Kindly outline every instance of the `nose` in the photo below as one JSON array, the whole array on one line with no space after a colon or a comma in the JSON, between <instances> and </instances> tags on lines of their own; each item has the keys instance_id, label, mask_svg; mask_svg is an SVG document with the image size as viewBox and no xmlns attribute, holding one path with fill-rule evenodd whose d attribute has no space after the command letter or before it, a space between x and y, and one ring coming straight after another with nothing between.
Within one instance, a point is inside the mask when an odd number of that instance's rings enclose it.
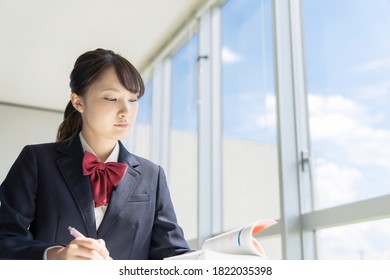
<instances>
[{"instance_id":1,"label":"nose","mask_svg":"<svg viewBox=\"0 0 390 280\"><path fill-rule=\"evenodd\" d=\"M130 106L129 102L125 101L123 103L122 101L118 114L120 118L123 118L128 117L131 113L131 104Z\"/></svg>"},{"instance_id":2,"label":"nose","mask_svg":"<svg viewBox=\"0 0 390 280\"><path fill-rule=\"evenodd\" d=\"M137 102L131 102L127 100L123 100L125 101L122 101L119 109L118 114L120 118L126 118L137 114Z\"/></svg>"}]
</instances>

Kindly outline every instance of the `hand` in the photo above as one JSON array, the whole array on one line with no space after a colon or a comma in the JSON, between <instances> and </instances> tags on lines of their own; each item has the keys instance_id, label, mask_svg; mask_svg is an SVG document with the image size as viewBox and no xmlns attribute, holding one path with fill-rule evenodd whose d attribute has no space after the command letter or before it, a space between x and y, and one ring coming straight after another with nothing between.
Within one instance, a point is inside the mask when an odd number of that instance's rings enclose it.
<instances>
[{"instance_id":1,"label":"hand","mask_svg":"<svg viewBox=\"0 0 390 280\"><path fill-rule=\"evenodd\" d=\"M58 248L59 247L49 249L47 252L47 258L50 260L102 260L109 259L109 253L105 245L104 240L100 239L98 240L90 238L76 238L69 243L66 247Z\"/></svg>"}]
</instances>

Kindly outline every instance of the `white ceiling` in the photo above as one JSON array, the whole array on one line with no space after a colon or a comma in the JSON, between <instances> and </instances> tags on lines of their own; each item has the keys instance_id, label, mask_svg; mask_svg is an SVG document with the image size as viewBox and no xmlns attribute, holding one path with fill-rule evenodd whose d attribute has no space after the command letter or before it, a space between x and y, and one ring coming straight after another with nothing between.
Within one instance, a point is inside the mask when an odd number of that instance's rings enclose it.
<instances>
[{"instance_id":1,"label":"white ceiling","mask_svg":"<svg viewBox=\"0 0 390 280\"><path fill-rule=\"evenodd\" d=\"M77 57L83 52L100 47L113 50L127 58L138 68L145 67L145 63L160 49L185 22L188 18L204 1L199 0L23 0L0 0L0 102L11 103L58 110L63 110L69 98L69 74Z\"/></svg>"}]
</instances>

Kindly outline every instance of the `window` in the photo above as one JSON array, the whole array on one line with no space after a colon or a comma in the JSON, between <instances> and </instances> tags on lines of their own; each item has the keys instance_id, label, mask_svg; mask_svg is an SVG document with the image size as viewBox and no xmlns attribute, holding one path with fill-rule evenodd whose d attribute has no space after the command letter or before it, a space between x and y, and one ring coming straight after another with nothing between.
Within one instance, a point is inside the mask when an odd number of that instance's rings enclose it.
<instances>
[{"instance_id":1,"label":"window","mask_svg":"<svg viewBox=\"0 0 390 280\"><path fill-rule=\"evenodd\" d=\"M197 120L198 116L197 101L197 67L198 45L198 36L194 35L172 58L172 75L171 98L171 120L170 137L169 176L171 192L175 206L179 222L183 229L187 239L193 239L197 238L197 209L198 201L197 197L198 175L198 125Z\"/></svg>"},{"instance_id":2,"label":"window","mask_svg":"<svg viewBox=\"0 0 390 280\"><path fill-rule=\"evenodd\" d=\"M276 219L280 218L279 207L278 157L277 147L275 88L273 56L272 13L272 1L234 1L227 2L222 8L222 88L223 156L223 230L225 231L262 218L272 218Z\"/></svg>"},{"instance_id":3,"label":"window","mask_svg":"<svg viewBox=\"0 0 390 280\"><path fill-rule=\"evenodd\" d=\"M389 182L390 178L390 149L388 144L390 140L390 80L390 40L386 27L390 25L390 1L336 0L324 1L303 0L308 98L309 118L313 164L312 169L314 204L314 210L323 210L328 208L372 200L372 208L376 205L375 200L390 194ZM389 220L382 219L368 222L323 229L316 231L318 254L319 259L389 259Z\"/></svg>"},{"instance_id":4,"label":"window","mask_svg":"<svg viewBox=\"0 0 390 280\"><path fill-rule=\"evenodd\" d=\"M308 88L308 99L310 118L311 143L315 160L313 173L314 179L315 208L320 209L382 195L389 194L390 168L390 110L390 38L385 26L390 26L390 2L386 1L367 2L363 0L353 1L306 1L304 5Z\"/></svg>"},{"instance_id":5,"label":"window","mask_svg":"<svg viewBox=\"0 0 390 280\"><path fill-rule=\"evenodd\" d=\"M361 0L328 1L310 0L293 1L251 0L227 0L220 6L215 2L184 28L164 52L173 54L156 64L154 85L160 93L154 103L153 149L167 171L168 179L177 215L189 241L199 245L202 239L263 218L280 219L280 224L257 237L271 259L358 259L389 259L388 249L390 198L388 183L390 150L386 144L390 141L390 106L389 76L390 40L385 27L389 25L390 2L382 1L369 2ZM200 33L187 35L191 27ZM177 52L177 42L182 42L187 40Z\"/></svg>"},{"instance_id":6,"label":"window","mask_svg":"<svg viewBox=\"0 0 390 280\"><path fill-rule=\"evenodd\" d=\"M139 102L139 106L136 124L135 128L134 139L133 138L134 143L135 153L146 158L150 158L150 148L151 144L150 140L151 128L151 119L152 103L153 85L151 79L145 83L145 90L144 95L140 98Z\"/></svg>"}]
</instances>

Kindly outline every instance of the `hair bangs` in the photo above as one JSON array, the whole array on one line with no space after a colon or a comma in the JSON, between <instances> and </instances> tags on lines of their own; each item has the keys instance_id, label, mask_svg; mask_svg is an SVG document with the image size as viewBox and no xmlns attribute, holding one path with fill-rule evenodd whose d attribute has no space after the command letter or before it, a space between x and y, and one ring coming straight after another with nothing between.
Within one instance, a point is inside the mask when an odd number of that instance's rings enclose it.
<instances>
[{"instance_id":1,"label":"hair bangs","mask_svg":"<svg viewBox=\"0 0 390 280\"><path fill-rule=\"evenodd\" d=\"M122 59L119 58L121 57L113 57L114 63L114 67L119 80L123 87L130 91L130 92L138 94L138 98L141 98L143 96L145 89L144 83L142 78L138 71L135 68L135 67L126 60Z\"/></svg>"}]
</instances>

